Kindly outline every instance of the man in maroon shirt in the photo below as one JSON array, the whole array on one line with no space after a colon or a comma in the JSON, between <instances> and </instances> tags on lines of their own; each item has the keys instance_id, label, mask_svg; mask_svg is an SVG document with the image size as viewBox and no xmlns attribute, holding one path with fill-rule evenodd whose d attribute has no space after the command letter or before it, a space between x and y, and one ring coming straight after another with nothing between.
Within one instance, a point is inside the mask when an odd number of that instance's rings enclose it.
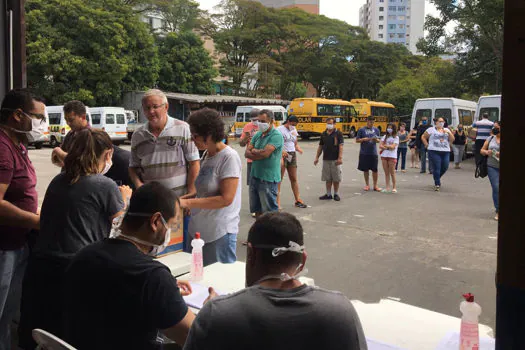
<instances>
[{"instance_id":1,"label":"man in maroon shirt","mask_svg":"<svg viewBox=\"0 0 525 350\"><path fill-rule=\"evenodd\" d=\"M32 229L38 229L40 224L40 218L37 212L38 206L35 171L23 144L26 139L26 134L36 129L45 118L45 104L39 101L29 92L24 90L12 90L5 96L0 108L0 350L11 349L10 328L11 322L19 307L23 275L25 270L28 255L27 236Z\"/></svg>"}]
</instances>

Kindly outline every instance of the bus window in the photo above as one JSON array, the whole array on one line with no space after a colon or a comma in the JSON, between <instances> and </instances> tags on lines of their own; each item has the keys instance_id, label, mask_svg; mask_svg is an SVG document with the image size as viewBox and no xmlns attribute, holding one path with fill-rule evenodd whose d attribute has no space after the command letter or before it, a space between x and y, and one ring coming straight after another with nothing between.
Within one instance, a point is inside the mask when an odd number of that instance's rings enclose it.
<instances>
[{"instance_id":1,"label":"bus window","mask_svg":"<svg viewBox=\"0 0 525 350\"><path fill-rule=\"evenodd\" d=\"M473 121L473 116L474 112L469 110L459 109L458 108L459 119L459 123L460 123L465 126L472 125Z\"/></svg>"},{"instance_id":2,"label":"bus window","mask_svg":"<svg viewBox=\"0 0 525 350\"><path fill-rule=\"evenodd\" d=\"M346 106L337 105L333 105L319 104L317 107L318 116L341 116L345 113L344 111Z\"/></svg>"},{"instance_id":3,"label":"bus window","mask_svg":"<svg viewBox=\"0 0 525 350\"><path fill-rule=\"evenodd\" d=\"M452 113L451 109L436 109L435 112L435 119L440 118L441 118L445 119L448 125L452 125Z\"/></svg>"},{"instance_id":4,"label":"bus window","mask_svg":"<svg viewBox=\"0 0 525 350\"><path fill-rule=\"evenodd\" d=\"M489 120L493 121L498 121L499 119L499 108L495 107L490 107L492 108L481 108L480 111L480 115L481 117L484 113L488 113L489 115Z\"/></svg>"},{"instance_id":5,"label":"bus window","mask_svg":"<svg viewBox=\"0 0 525 350\"><path fill-rule=\"evenodd\" d=\"M275 121L283 121L283 113L281 112L274 112L274 115Z\"/></svg>"},{"instance_id":6,"label":"bus window","mask_svg":"<svg viewBox=\"0 0 525 350\"><path fill-rule=\"evenodd\" d=\"M237 113L236 121L239 122L244 122L244 113Z\"/></svg>"}]
</instances>

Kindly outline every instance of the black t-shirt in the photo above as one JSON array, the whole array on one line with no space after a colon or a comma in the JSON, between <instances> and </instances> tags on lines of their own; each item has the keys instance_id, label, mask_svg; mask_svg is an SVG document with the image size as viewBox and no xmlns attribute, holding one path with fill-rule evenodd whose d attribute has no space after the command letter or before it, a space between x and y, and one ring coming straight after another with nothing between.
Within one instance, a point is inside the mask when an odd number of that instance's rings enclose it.
<instances>
[{"instance_id":1,"label":"black t-shirt","mask_svg":"<svg viewBox=\"0 0 525 350\"><path fill-rule=\"evenodd\" d=\"M158 330L167 329L179 323L186 315L188 308L181 295L176 280L166 266L141 252L138 248L128 241L117 239L107 239L84 248L77 254L68 268L64 282L64 339L79 350L92 350L117 349L136 350L160 349L161 345L157 341Z\"/></svg>"},{"instance_id":2,"label":"black t-shirt","mask_svg":"<svg viewBox=\"0 0 525 350\"><path fill-rule=\"evenodd\" d=\"M465 145L466 137L466 135L464 131L462 135L459 135L458 131L456 131L454 135L455 137L455 139L453 143L455 145Z\"/></svg>"},{"instance_id":3,"label":"black t-shirt","mask_svg":"<svg viewBox=\"0 0 525 350\"><path fill-rule=\"evenodd\" d=\"M117 146L113 146L114 152L113 151L112 161L113 165L105 175L107 177L111 179L116 182L118 186L125 185L129 186L133 188L134 187L129 177L129 172L128 172L131 154L131 152L123 149Z\"/></svg>"},{"instance_id":4,"label":"black t-shirt","mask_svg":"<svg viewBox=\"0 0 525 350\"><path fill-rule=\"evenodd\" d=\"M432 125L427 124L425 125L420 125L418 128L416 138L416 146L421 149L422 143L421 139L423 135L428 128L432 127Z\"/></svg>"},{"instance_id":5,"label":"black t-shirt","mask_svg":"<svg viewBox=\"0 0 525 350\"><path fill-rule=\"evenodd\" d=\"M339 156L339 145L344 144L344 140L343 135L339 130L334 130L330 135L326 130L322 133L319 145L323 147L323 160L337 160Z\"/></svg>"}]
</instances>

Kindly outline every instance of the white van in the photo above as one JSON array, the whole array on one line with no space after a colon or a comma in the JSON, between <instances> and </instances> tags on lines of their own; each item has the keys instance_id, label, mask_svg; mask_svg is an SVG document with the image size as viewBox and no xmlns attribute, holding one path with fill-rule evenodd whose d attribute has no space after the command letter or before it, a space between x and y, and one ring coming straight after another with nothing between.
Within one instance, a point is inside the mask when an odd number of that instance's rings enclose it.
<instances>
[{"instance_id":1,"label":"white van","mask_svg":"<svg viewBox=\"0 0 525 350\"><path fill-rule=\"evenodd\" d=\"M127 121L125 109L121 107L94 107L89 109L91 116L93 128L98 128L104 130L110 137L114 144L119 144L123 143L127 138Z\"/></svg>"},{"instance_id":2,"label":"white van","mask_svg":"<svg viewBox=\"0 0 525 350\"><path fill-rule=\"evenodd\" d=\"M65 119L64 111L62 105L60 106L46 106L46 113L48 118L49 124L49 143L51 147L56 147L60 145L63 141L65 137L70 130L70 128ZM92 125L89 110L88 108L86 112L86 117L89 125Z\"/></svg>"},{"instance_id":3,"label":"white van","mask_svg":"<svg viewBox=\"0 0 525 350\"><path fill-rule=\"evenodd\" d=\"M490 96L482 96L479 98L476 115L476 120L481 120L483 113L489 113L489 119L494 122L495 121L499 121L501 118L501 95L492 95Z\"/></svg>"},{"instance_id":4,"label":"white van","mask_svg":"<svg viewBox=\"0 0 525 350\"><path fill-rule=\"evenodd\" d=\"M270 110L274 113L275 121L275 125L279 126L287 119L288 115L287 110L283 106L275 105L260 105L258 106L238 106L235 113L236 119L234 126L235 136L239 137L242 133L242 131L245 125L250 122L250 114L253 109L263 110L264 109Z\"/></svg>"},{"instance_id":5,"label":"white van","mask_svg":"<svg viewBox=\"0 0 525 350\"><path fill-rule=\"evenodd\" d=\"M455 128L459 123L469 127L473 123L477 105L475 102L453 98L428 98L426 99L418 99L415 103L412 114L410 127L413 128L420 121L422 117L427 117L430 123L433 124L433 120L440 117L444 118L448 125Z\"/></svg>"}]
</instances>

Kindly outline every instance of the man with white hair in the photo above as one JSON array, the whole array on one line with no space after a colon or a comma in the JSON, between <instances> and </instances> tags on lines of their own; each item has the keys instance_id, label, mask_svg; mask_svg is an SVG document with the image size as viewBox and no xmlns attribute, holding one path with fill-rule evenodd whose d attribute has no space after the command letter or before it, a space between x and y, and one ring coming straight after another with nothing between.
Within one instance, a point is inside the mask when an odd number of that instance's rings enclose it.
<instances>
[{"instance_id":1,"label":"man with white hair","mask_svg":"<svg viewBox=\"0 0 525 350\"><path fill-rule=\"evenodd\" d=\"M137 189L145 183L156 181L170 189L178 196L182 198L192 197L196 194L195 181L199 172L200 167L198 150L191 138L189 125L185 122L168 116L169 105L166 95L158 89L151 89L145 93L142 99L142 107L148 121L145 125L136 130L133 134L131 142L131 155L129 173L131 180ZM189 217L184 220L184 229L186 233Z\"/></svg>"}]
</instances>

